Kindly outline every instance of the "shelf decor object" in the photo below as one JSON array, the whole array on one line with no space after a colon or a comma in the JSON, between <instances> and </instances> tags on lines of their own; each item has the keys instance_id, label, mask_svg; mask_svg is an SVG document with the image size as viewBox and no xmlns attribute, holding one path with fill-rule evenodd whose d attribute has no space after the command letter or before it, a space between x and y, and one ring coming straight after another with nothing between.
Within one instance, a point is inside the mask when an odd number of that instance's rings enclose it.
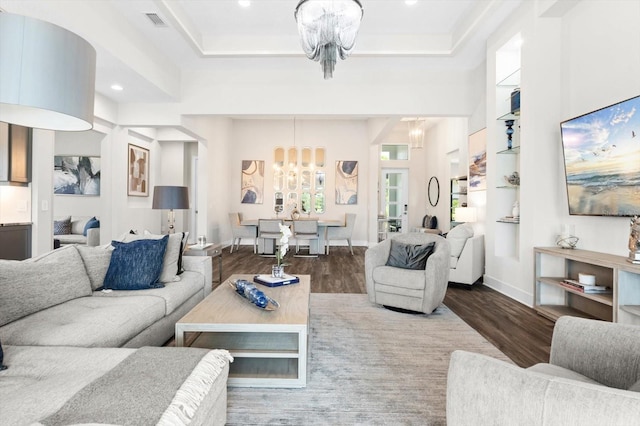
<instances>
[{"instance_id":1,"label":"shelf decor object","mask_svg":"<svg viewBox=\"0 0 640 426\"><path fill-rule=\"evenodd\" d=\"M629 255L627 260L632 263L636 264L640 264L640 217L634 216L631 220L630 228L629 249Z\"/></svg>"},{"instance_id":2,"label":"shelf decor object","mask_svg":"<svg viewBox=\"0 0 640 426\"><path fill-rule=\"evenodd\" d=\"M35 128L64 131L84 131L93 128L96 63L96 51L87 41L75 34L54 24L28 17L9 13L0 13L0 96L0 121Z\"/></svg>"},{"instance_id":3,"label":"shelf decor object","mask_svg":"<svg viewBox=\"0 0 640 426\"><path fill-rule=\"evenodd\" d=\"M507 137L507 147L508 149L512 149L512 136L514 132L513 126L515 122L515 120L505 120L505 126L507 127L506 131Z\"/></svg>"},{"instance_id":4,"label":"shelf decor object","mask_svg":"<svg viewBox=\"0 0 640 426\"><path fill-rule=\"evenodd\" d=\"M359 0L300 0L294 12L294 16L297 23L300 40L303 49L308 58L321 63L325 79L331 79L338 58L345 60L353 49L363 14L363 9Z\"/></svg>"}]
</instances>

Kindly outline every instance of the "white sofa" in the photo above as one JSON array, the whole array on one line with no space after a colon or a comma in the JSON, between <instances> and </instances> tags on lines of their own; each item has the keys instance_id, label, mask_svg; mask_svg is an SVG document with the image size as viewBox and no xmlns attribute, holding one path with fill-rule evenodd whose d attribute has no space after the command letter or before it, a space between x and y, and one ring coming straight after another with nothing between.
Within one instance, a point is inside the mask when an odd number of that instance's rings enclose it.
<instances>
[{"instance_id":1,"label":"white sofa","mask_svg":"<svg viewBox=\"0 0 640 426\"><path fill-rule=\"evenodd\" d=\"M61 246L71 244L82 244L90 246L98 246L100 243L100 228L91 228L87 230L87 236L84 235L84 228L87 223L92 217L90 216L71 216L71 234L58 234L53 237L59 241ZM59 217L54 220L58 221L66 218Z\"/></svg>"},{"instance_id":2,"label":"white sofa","mask_svg":"<svg viewBox=\"0 0 640 426\"><path fill-rule=\"evenodd\" d=\"M555 323L549 363L537 364L527 369L483 355L464 351L453 351L448 373L446 413L448 426L463 426L472 425L571 426L596 425L619 426L638 425L640 417L640 327L565 316Z\"/></svg>"}]
</instances>

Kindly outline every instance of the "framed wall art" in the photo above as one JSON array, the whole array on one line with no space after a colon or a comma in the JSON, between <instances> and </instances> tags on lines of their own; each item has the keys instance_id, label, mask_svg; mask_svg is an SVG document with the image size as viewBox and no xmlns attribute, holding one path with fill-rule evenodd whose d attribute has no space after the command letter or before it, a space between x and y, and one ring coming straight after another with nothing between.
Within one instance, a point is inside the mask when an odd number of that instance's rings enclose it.
<instances>
[{"instance_id":1,"label":"framed wall art","mask_svg":"<svg viewBox=\"0 0 640 426\"><path fill-rule=\"evenodd\" d=\"M339 205L348 205L357 204L358 180L358 161L337 161L336 164L335 191L335 203Z\"/></svg>"},{"instance_id":2,"label":"framed wall art","mask_svg":"<svg viewBox=\"0 0 640 426\"><path fill-rule=\"evenodd\" d=\"M54 194L96 196L100 196L100 157L78 156L54 156L54 169L53 180Z\"/></svg>"},{"instance_id":3,"label":"framed wall art","mask_svg":"<svg viewBox=\"0 0 640 426\"><path fill-rule=\"evenodd\" d=\"M145 197L149 196L149 150L129 143L128 148L128 169L127 192L127 196L140 196Z\"/></svg>"},{"instance_id":4,"label":"framed wall art","mask_svg":"<svg viewBox=\"0 0 640 426\"><path fill-rule=\"evenodd\" d=\"M264 161L260 160L243 160L242 163L241 188L241 203L246 204L263 204L264 184Z\"/></svg>"},{"instance_id":5,"label":"framed wall art","mask_svg":"<svg viewBox=\"0 0 640 426\"><path fill-rule=\"evenodd\" d=\"M475 191L486 190L486 164L487 160L486 149L486 129L483 129L474 133L469 136L469 147L468 151L469 155L469 166L468 191Z\"/></svg>"}]
</instances>

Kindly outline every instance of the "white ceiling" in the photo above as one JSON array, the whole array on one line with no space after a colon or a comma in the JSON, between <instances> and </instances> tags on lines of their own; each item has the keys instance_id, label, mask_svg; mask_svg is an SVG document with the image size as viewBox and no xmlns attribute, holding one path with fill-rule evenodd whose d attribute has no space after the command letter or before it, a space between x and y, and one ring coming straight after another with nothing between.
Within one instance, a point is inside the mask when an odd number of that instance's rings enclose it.
<instances>
[{"instance_id":1,"label":"white ceiling","mask_svg":"<svg viewBox=\"0 0 640 426\"><path fill-rule=\"evenodd\" d=\"M96 90L116 102L175 102L180 100L181 71L188 69L213 69L230 60L251 59L254 65L287 57L307 61L298 43L297 29L293 13L298 0L251 0L250 8L242 8L235 0L1 0L0 7L4 11L22 14L49 21L76 32L93 44L98 53ZM485 55L486 39L523 0L420 0L410 7L402 0L361 0L365 13L352 57L364 57L382 67L390 61L412 61L421 66L442 69L468 70L480 65ZM167 24L163 27L155 27L144 13L156 13ZM126 89L115 93L109 86L117 82ZM318 66L318 80L323 77ZM345 65L339 64L336 73Z\"/></svg>"}]
</instances>

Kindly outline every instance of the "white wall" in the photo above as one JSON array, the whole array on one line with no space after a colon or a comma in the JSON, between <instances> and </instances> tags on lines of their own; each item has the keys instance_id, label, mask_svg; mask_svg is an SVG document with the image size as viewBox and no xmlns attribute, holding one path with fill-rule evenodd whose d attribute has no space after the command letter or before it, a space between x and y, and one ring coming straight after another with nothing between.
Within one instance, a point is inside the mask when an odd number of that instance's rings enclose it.
<instances>
[{"instance_id":1,"label":"white wall","mask_svg":"<svg viewBox=\"0 0 640 426\"><path fill-rule=\"evenodd\" d=\"M626 256L629 231L629 218L587 217L569 216L565 191L559 125L562 121L637 95L640 91L640 28L637 23L640 19L640 2L595 0L581 2L557 16L540 17L534 3L525 2L499 34L494 35L488 42L487 101L488 154L495 153L503 138L504 126L491 119L495 112L495 66L493 62L496 50L517 32L522 32L522 99L520 173L521 220L518 251L514 257L496 256L495 247L502 242L495 239L495 223L487 220L487 267L485 283L526 304L532 305L533 281L533 246L553 246L562 224L574 225L579 248ZM488 213L490 217L497 176L488 163Z\"/></svg>"},{"instance_id":2,"label":"white wall","mask_svg":"<svg viewBox=\"0 0 640 426\"><path fill-rule=\"evenodd\" d=\"M357 213L357 217L352 240L354 245L366 245L368 241L367 224L371 217L376 218L377 200L372 200L367 196L371 184L367 176L369 168L369 147L366 120L306 120L296 119L296 136L295 145L299 150L303 147L324 147L326 151L325 163L326 181L326 212L317 217L332 219L344 219L346 213ZM227 183L225 193L228 212L239 211L246 219L254 219L275 217L274 207L273 170L273 152L275 147L280 146L287 148L294 145L293 136L293 119L242 120L233 120L231 135L233 149L229 150ZM358 205L335 205L335 166L337 160L354 160L359 162L358 193ZM264 160L265 166L264 202L260 204L241 204L240 193L242 160ZM227 237L230 242L230 233L222 233ZM288 191L285 190L285 201Z\"/></svg>"}]
</instances>

